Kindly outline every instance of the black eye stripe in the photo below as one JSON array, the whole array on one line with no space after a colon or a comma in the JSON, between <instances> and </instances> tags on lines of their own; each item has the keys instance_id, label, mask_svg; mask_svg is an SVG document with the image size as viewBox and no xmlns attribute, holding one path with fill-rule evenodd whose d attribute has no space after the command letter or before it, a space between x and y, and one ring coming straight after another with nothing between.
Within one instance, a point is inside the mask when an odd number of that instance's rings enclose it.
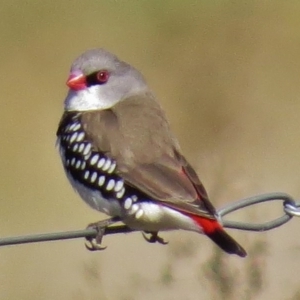
<instances>
[{"instance_id":1,"label":"black eye stripe","mask_svg":"<svg viewBox=\"0 0 300 300\"><path fill-rule=\"evenodd\" d=\"M86 77L87 86L90 86L99 84L97 77L97 73L99 72L95 72L87 76Z\"/></svg>"},{"instance_id":2,"label":"black eye stripe","mask_svg":"<svg viewBox=\"0 0 300 300\"><path fill-rule=\"evenodd\" d=\"M101 71L97 71L91 74L86 76L86 78L87 86L100 85L106 83L109 77L109 75L108 71L104 70L99 70ZM100 74L104 76L99 76ZM103 77L102 79L100 78Z\"/></svg>"}]
</instances>

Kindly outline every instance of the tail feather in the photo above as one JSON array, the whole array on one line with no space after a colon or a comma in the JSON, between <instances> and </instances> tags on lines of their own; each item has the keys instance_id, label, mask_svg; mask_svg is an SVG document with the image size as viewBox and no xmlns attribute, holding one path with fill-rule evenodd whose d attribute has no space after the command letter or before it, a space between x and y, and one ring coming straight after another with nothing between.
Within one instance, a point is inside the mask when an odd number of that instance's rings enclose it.
<instances>
[{"instance_id":1,"label":"tail feather","mask_svg":"<svg viewBox=\"0 0 300 300\"><path fill-rule=\"evenodd\" d=\"M219 228L213 231L214 232L207 233L207 236L221 248L221 249L230 254L235 254L241 257L245 257L247 254L243 247L237 243L234 239L221 228Z\"/></svg>"},{"instance_id":2,"label":"tail feather","mask_svg":"<svg viewBox=\"0 0 300 300\"><path fill-rule=\"evenodd\" d=\"M221 249L230 254L235 254L244 258L247 254L243 247L236 242L230 235L226 233L222 226L218 221L217 219L211 219L203 217L193 215L189 215L201 228L204 234L206 235L221 248Z\"/></svg>"}]
</instances>

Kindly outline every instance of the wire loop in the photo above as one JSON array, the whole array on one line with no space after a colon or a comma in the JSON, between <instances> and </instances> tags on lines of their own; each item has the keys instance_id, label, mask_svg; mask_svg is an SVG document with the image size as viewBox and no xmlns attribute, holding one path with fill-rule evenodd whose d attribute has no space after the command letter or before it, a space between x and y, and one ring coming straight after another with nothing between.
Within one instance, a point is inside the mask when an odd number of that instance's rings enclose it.
<instances>
[{"instance_id":1,"label":"wire loop","mask_svg":"<svg viewBox=\"0 0 300 300\"><path fill-rule=\"evenodd\" d=\"M274 220L262 223L252 224L253 223L239 222L223 220L223 226L227 228L249 231L267 231L278 227L284 224L289 221L292 217L297 215L297 212L300 215L299 205L296 204L293 198L289 195L285 193L270 193L268 194L264 194L240 200L232 204L227 205L223 208L218 211L219 216L222 218L226 215L230 213L246 207L258 204L265 202L274 201L283 201L283 208L284 216L279 217Z\"/></svg>"}]
</instances>

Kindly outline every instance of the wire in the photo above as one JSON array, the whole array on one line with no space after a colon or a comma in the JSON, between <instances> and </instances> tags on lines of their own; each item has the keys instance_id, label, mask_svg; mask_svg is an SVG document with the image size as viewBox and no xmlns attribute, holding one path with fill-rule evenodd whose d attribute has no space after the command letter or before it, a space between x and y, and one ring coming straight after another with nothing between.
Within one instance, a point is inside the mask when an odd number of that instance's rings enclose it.
<instances>
[{"instance_id":1,"label":"wire","mask_svg":"<svg viewBox=\"0 0 300 300\"><path fill-rule=\"evenodd\" d=\"M283 215L273 220L267 222L255 224L223 220L223 226L229 228L251 231L265 231L273 229L278 227L284 224L290 220L294 216L300 216L300 203L296 204L293 198L289 195L285 193L271 193L255 196L238 201L232 204L230 204L219 210L218 213L221 219L226 215L237 210L250 206L258 204L265 202L276 201L283 201Z\"/></svg>"},{"instance_id":2,"label":"wire","mask_svg":"<svg viewBox=\"0 0 300 300\"><path fill-rule=\"evenodd\" d=\"M229 204L217 211L224 227L241 230L252 231L261 231L259 232L270 230L278 227L286 223L294 217L300 217L300 203L295 201L291 196L285 193L269 193L248 198ZM239 222L226 220L222 219L227 215L235 211L251 206L266 202L270 202L273 201L281 201L283 205L283 215L273 220L262 223L258 223L254 224L245 222ZM98 233L97 228L88 228L84 230L70 231L51 233L29 235L12 237L0 238L0 246L15 245L39 242L43 242L81 238L85 238L89 240L95 239ZM129 228L123 225L117 225L113 226L103 226L103 235L126 233L137 231Z\"/></svg>"},{"instance_id":3,"label":"wire","mask_svg":"<svg viewBox=\"0 0 300 300\"><path fill-rule=\"evenodd\" d=\"M59 240L63 240L79 238L94 238L97 234L97 230L92 228L86 228L88 229L73 231L69 231L53 233L38 234L21 236L2 238L0 238L0 246L23 244L39 242L54 241ZM130 229L125 230L123 226L119 226L115 226L106 228L104 234L105 235L109 234L113 234L124 233L134 231Z\"/></svg>"}]
</instances>

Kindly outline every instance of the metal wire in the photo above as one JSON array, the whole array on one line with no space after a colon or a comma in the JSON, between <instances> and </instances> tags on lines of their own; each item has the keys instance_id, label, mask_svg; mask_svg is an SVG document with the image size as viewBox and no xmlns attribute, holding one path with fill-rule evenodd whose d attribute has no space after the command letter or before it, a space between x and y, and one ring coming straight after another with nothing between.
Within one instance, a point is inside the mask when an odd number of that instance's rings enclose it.
<instances>
[{"instance_id":1,"label":"metal wire","mask_svg":"<svg viewBox=\"0 0 300 300\"><path fill-rule=\"evenodd\" d=\"M300 217L300 203L295 201L291 196L285 193L270 193L247 198L227 205L219 210L218 209L218 214L222 222L224 227L241 230L252 231L267 231L278 227L286 223L294 217ZM282 212L283 210L283 215L273 220L261 223L251 224L253 223L231 221L223 219L226 215L249 206L251 206L265 202L270 202L273 201L281 201L283 205ZM41 242L70 239L81 238L95 238L97 234L97 229L87 228L89 229L82 230L62 232L30 235L4 238L0 238L0 246L23 244ZM110 226L105 228L104 235L127 233L135 231L123 225L118 226Z\"/></svg>"},{"instance_id":2,"label":"metal wire","mask_svg":"<svg viewBox=\"0 0 300 300\"><path fill-rule=\"evenodd\" d=\"M260 203L274 201L283 201L283 214L282 216L270 221L262 223L254 224L242 222L238 222L223 220L223 226L227 228L231 228L235 229L251 231L266 231L280 226L284 224L290 220L294 216L300 216L300 203L296 204L293 198L289 195L285 193L271 193L255 196L238 201L232 204L230 204L219 210L218 213L221 219L226 215L237 210Z\"/></svg>"},{"instance_id":3,"label":"metal wire","mask_svg":"<svg viewBox=\"0 0 300 300\"><path fill-rule=\"evenodd\" d=\"M97 234L96 229L89 228L87 229L74 231L70 231L53 233L39 234L20 236L14 237L0 238L0 246L13 245L40 242L63 240L79 238L94 238ZM121 226L117 226L107 227L105 230L104 235L130 232L135 231L128 228L124 230L124 227L120 225Z\"/></svg>"}]
</instances>

